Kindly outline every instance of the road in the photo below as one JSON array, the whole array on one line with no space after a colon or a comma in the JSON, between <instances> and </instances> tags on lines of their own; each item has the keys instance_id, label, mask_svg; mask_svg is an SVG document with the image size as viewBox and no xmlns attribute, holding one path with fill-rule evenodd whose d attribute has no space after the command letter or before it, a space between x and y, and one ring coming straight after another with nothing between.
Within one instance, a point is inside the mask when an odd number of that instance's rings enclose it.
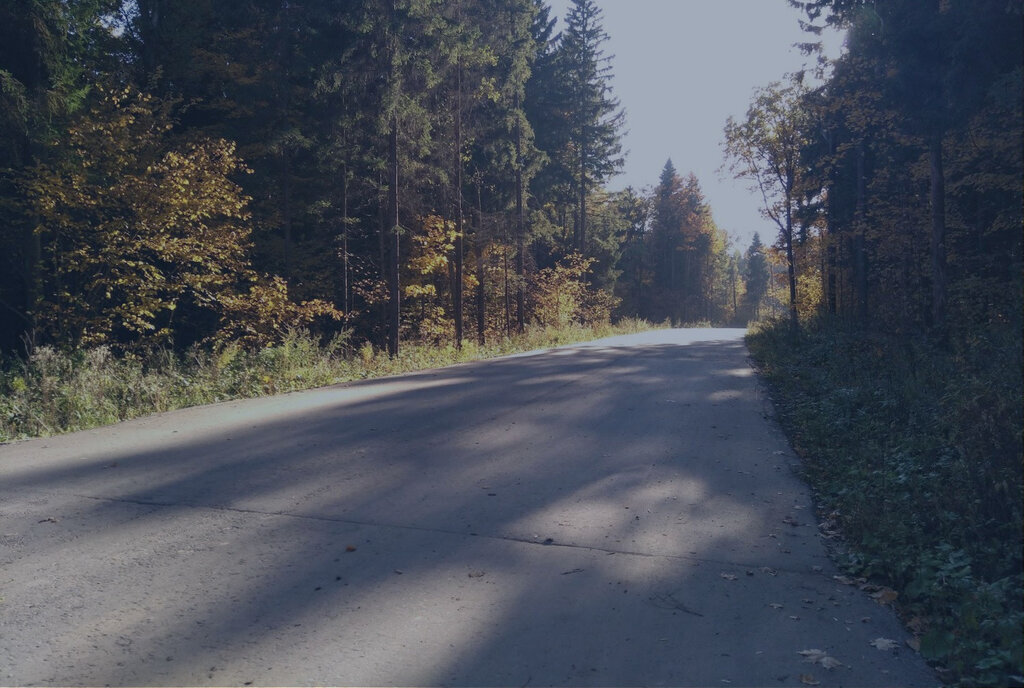
<instances>
[{"instance_id":1,"label":"road","mask_svg":"<svg viewBox=\"0 0 1024 688\"><path fill-rule=\"evenodd\" d=\"M892 613L855 586L841 584L823 546L809 490L797 477L798 462L771 418L770 404L756 383L739 330L659 331L356 384L178 411L87 432L0 446L0 685L700 685L705 686L938 685ZM878 649L871 641L893 639L896 648Z\"/></svg>"}]
</instances>

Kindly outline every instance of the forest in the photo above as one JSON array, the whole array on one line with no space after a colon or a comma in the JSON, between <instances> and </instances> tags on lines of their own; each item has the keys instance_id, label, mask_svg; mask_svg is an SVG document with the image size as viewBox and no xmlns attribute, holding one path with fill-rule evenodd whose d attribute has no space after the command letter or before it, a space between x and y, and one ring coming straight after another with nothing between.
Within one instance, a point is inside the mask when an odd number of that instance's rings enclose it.
<instances>
[{"instance_id":1,"label":"forest","mask_svg":"<svg viewBox=\"0 0 1024 688\"><path fill-rule=\"evenodd\" d=\"M1024 7L1020 2L936 0L790 0L801 10L811 53L824 26L846 29L845 52L818 73L791 74L758 90L745 117L729 119L725 128L725 167L763 199L764 214L778 230L764 258L770 263L769 304L776 319L753 330L746 341L817 498L823 538L842 537L833 553L852 583L867 589L881 581L897 595L896 605L914 639L911 645L933 664L943 684L966 686L1024 685L1022 578L1022 504L1024 500L1022 400L1022 139L1022 44Z\"/></svg>"},{"instance_id":2,"label":"forest","mask_svg":"<svg viewBox=\"0 0 1024 688\"><path fill-rule=\"evenodd\" d=\"M273 345L297 327L324 338L340 332L396 355L402 341L460 346L468 338L481 343L523 331L527 325L591 324L626 315L657 321L742 321L740 257L714 222L696 177L682 178L667 164L658 191L607 191L603 184L622 166L621 134L626 113L609 89L611 70L599 8L591 1L574 2L561 33L542 0L424 0L351 2L197 2L92 0L19 2L0 10L3 139L0 145L0 241L2 248L0 344L7 352L41 345L76 348L105 345L121 352L237 343L251 350Z\"/></svg>"},{"instance_id":3,"label":"forest","mask_svg":"<svg viewBox=\"0 0 1024 688\"><path fill-rule=\"evenodd\" d=\"M923 653L963 686L1024 684L1021 654L1022 357L1024 178L1022 106L1024 9L1020 0L787 0L802 20L815 69L784 75L755 92L747 112L722 124L723 174L748 183L774 233L737 248L714 219L698 179L667 161L653 189L609 189L623 162L627 107L613 95L607 28L595 0L573 0L560 32L545 0L192 0L11 0L0 5L0 345L6 372L0 379L0 439L84 427L102 402L147 394L142 381L88 402L71 397L101 383L91 378L57 404L58 379L74 366L93 372L115 360L143 377L162 360L191 404L285 389L275 361L319 348L349 360L393 365L408 347L430 352L504 344L537 328L600 327L614 321L752 326L748 344L832 524L849 541L848 570L896 587ZM842 56L826 60L819 39L826 26L847 32ZM206 362L206 378L182 382L187 361ZM30 396L60 407L50 421L31 408ZM303 372L302 384L330 383L331 375ZM246 376L240 362L266 367Z\"/></svg>"}]
</instances>

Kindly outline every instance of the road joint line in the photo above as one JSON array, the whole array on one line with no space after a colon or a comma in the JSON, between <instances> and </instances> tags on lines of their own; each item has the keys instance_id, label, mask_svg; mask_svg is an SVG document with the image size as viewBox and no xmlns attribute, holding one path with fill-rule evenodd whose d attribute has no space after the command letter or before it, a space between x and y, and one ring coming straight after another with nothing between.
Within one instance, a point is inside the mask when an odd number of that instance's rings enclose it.
<instances>
[{"instance_id":1,"label":"road joint line","mask_svg":"<svg viewBox=\"0 0 1024 688\"><path fill-rule=\"evenodd\" d=\"M469 533L446 529L410 525L347 519L338 517L303 514L287 511L270 511L218 505L122 498L79 494L73 493L69 496L90 500L166 508L179 507L265 516L273 516L312 521L399 530L415 531L448 535L466 538L477 538L518 543L543 547L556 547L617 555L705 563L758 571L764 565L760 563L739 562L691 555L667 554L614 549L610 548L553 541L542 541L511 535ZM773 566L769 567L778 574L803 575L828 578L825 573Z\"/></svg>"}]
</instances>

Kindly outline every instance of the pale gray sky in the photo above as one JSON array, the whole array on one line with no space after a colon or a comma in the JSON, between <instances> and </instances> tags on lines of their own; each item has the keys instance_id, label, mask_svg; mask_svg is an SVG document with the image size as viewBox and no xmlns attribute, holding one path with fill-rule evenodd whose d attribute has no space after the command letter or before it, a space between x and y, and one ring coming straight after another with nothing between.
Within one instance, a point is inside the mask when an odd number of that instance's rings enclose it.
<instances>
[{"instance_id":1,"label":"pale gray sky","mask_svg":"<svg viewBox=\"0 0 1024 688\"><path fill-rule=\"evenodd\" d=\"M745 182L719 178L722 159L721 144L725 122L730 115L738 119L744 116L755 88L777 80L814 62L792 45L814 39L799 28L800 12L783 0L595 0L603 12L604 28L610 37L605 51L613 56L613 91L627 111L624 147L628 152L623 173L608 183L609 188L620 189L628 185L638 188L654 185L668 157L682 176L692 171L697 176L719 226L733 236L736 247L744 251L756 230L766 244L775 241L776 229L759 214L760 197L749 192ZM560 18L555 31L561 31L571 0L548 0L553 16ZM827 38L827 53L838 56L842 38L834 34Z\"/></svg>"}]
</instances>

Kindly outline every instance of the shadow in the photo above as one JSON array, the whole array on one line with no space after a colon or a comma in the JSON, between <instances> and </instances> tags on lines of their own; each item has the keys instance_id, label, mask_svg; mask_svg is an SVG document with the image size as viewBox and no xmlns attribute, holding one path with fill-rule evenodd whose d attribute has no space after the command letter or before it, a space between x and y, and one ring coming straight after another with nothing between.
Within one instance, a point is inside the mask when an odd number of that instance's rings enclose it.
<instances>
[{"instance_id":1,"label":"shadow","mask_svg":"<svg viewBox=\"0 0 1024 688\"><path fill-rule=\"evenodd\" d=\"M763 407L739 332L675 333L643 346L624 338L270 398L192 409L88 433L0 448L1 497L20 506L7 577L45 576L48 587L21 583L4 609L6 627L40 629L3 642L11 683L142 685L356 684L365 685L533 685L716 684L735 676L748 683L779 684L778 655L793 661L793 624L765 602L749 603L787 585L818 601L834 595L830 564L814 540L813 510L805 489L792 475L782 436L762 419ZM831 623L833 608L815 605L802 613ZM807 647L821 634L808 626ZM52 522L36 518L57 509Z\"/></svg>"}]
</instances>

